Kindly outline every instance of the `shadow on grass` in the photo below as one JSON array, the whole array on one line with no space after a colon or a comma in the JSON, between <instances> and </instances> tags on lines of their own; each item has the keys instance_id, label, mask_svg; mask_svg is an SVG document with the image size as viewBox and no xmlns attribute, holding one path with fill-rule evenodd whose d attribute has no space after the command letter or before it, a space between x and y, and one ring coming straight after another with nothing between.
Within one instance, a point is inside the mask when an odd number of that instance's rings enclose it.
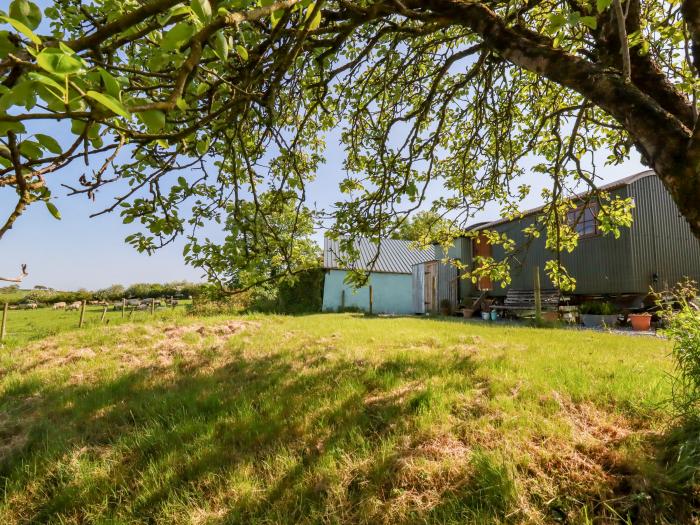
<instances>
[{"instance_id":1,"label":"shadow on grass","mask_svg":"<svg viewBox=\"0 0 700 525\"><path fill-rule=\"evenodd\" d=\"M344 521L371 522L380 518L385 502L400 495L395 488L403 451L409 450L417 421L428 413L435 399L424 382L448 368L461 372L467 383L475 367L464 357L439 363L423 359L387 361L375 366L362 361L330 359L322 354L307 354L301 367L283 354L262 355L251 360L239 352L227 364L214 364L203 358L196 362L175 363L172 367L138 369L92 385L81 383L52 386L30 378L9 385L0 401L0 409L5 415L0 422L0 477L5 479L6 518L20 522L93 522L97 521L190 522L186 515L196 511L210 513L207 523L286 523L322 521L336 514ZM458 483L445 483L442 492L471 492L466 478ZM480 504L478 514L501 513L504 507ZM427 511L407 503L407 509L415 517Z\"/></svg>"},{"instance_id":2,"label":"shadow on grass","mask_svg":"<svg viewBox=\"0 0 700 525\"><path fill-rule=\"evenodd\" d=\"M463 379L454 388L463 390L481 383L476 365L468 356L454 355L438 360L423 357L386 359L378 363L339 358L322 350L298 355L260 352L253 358L234 348L227 363L210 361L205 350L196 361L176 361L172 366L141 368L89 384L84 380L58 385L45 384L32 375L7 387L0 399L0 478L4 478L6 522L124 523L376 523L506 523L517 503L515 482L508 466L491 454L457 441L443 446L450 454L432 451L421 440L426 427L438 427L447 413L436 409L445 393L431 390L430 379L454 373Z\"/></svg>"}]
</instances>

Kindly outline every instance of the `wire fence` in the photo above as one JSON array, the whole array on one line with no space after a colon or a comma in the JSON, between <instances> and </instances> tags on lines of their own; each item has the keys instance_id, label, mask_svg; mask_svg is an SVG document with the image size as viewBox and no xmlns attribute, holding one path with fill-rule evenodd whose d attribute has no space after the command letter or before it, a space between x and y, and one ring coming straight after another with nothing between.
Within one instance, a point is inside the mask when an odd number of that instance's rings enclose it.
<instances>
[{"instance_id":1,"label":"wire fence","mask_svg":"<svg viewBox=\"0 0 700 525\"><path fill-rule=\"evenodd\" d=\"M166 304L153 300L147 303L136 304L125 301L115 304L89 304L83 301L78 305L65 305L71 308L56 308L52 306L20 309L14 308L7 303L2 304L0 314L0 343L4 346L13 346L66 331L103 326L145 321L162 318L171 318L183 315L186 311L186 304L170 302Z\"/></svg>"}]
</instances>

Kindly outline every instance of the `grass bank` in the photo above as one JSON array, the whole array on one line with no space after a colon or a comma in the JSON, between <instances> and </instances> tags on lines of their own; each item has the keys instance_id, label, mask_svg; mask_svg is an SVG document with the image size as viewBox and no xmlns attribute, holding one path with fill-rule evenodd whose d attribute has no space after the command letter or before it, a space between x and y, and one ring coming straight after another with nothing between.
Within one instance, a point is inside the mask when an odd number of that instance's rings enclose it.
<instances>
[{"instance_id":1,"label":"grass bank","mask_svg":"<svg viewBox=\"0 0 700 525\"><path fill-rule=\"evenodd\" d=\"M6 350L0 358L0 477L5 479L0 511L1 523L419 523L540 523L677 522L691 502L673 494L655 456L658 438L666 423L660 404L668 397L669 345L663 340L564 330L552 330L409 318L389 319L345 314L295 317L184 318L70 332Z\"/></svg>"}]
</instances>

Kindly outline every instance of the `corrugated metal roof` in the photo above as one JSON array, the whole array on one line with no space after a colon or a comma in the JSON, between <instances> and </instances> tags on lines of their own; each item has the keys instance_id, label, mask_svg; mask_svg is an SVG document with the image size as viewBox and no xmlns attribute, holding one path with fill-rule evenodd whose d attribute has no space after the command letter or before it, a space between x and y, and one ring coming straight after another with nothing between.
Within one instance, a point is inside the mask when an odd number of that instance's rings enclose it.
<instances>
[{"instance_id":1,"label":"corrugated metal roof","mask_svg":"<svg viewBox=\"0 0 700 525\"><path fill-rule=\"evenodd\" d=\"M359 238L355 240L355 244L360 254L359 260L354 263L351 267L341 266L339 259L342 255L338 241L328 238L324 238L324 269L352 269L363 270L381 273L393 273L410 274L413 265L438 258L435 246L425 250L413 249L411 241L391 239L382 239L379 245L375 244L366 238Z\"/></svg>"},{"instance_id":2,"label":"corrugated metal roof","mask_svg":"<svg viewBox=\"0 0 700 525\"><path fill-rule=\"evenodd\" d=\"M631 184L642 178L656 174L651 170L647 170L612 182L597 188L600 191L611 191ZM467 228L467 230L477 230L488 229L498 225L504 224L531 215L535 214L543 210L544 206L539 207L527 210L517 217L513 219L503 218L491 222L483 223L478 223ZM582 198L590 194L590 192L586 192L570 197L574 199Z\"/></svg>"}]
</instances>

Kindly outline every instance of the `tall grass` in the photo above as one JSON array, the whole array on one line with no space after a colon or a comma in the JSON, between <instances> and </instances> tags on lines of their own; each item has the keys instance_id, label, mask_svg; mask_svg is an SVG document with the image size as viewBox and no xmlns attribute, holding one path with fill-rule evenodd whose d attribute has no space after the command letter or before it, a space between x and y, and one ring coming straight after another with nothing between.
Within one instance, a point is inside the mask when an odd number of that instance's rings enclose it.
<instances>
[{"instance_id":1,"label":"tall grass","mask_svg":"<svg viewBox=\"0 0 700 525\"><path fill-rule=\"evenodd\" d=\"M668 396L669 346L664 340L561 330L489 326L485 324L402 318L372 318L348 314L338 315L179 318L69 332L0 353L0 476L4 479L0 510L0 523L367 523L493 523L612 522L618 515L636 522L673 522L685 504L667 495L663 468L654 460L654 439L667 422L659 404Z\"/></svg>"}]
</instances>

